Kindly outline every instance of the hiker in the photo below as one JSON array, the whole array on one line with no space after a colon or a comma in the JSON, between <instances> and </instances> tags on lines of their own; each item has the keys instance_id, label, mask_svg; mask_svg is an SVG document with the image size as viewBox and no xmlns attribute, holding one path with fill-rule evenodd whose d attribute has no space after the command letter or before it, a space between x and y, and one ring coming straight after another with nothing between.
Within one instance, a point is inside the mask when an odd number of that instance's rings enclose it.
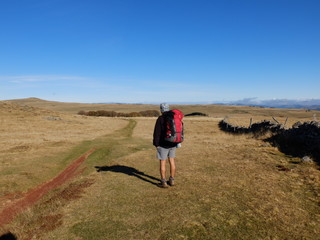
<instances>
[{"instance_id":1,"label":"hiker","mask_svg":"<svg viewBox=\"0 0 320 240\"><path fill-rule=\"evenodd\" d=\"M153 144L157 149L157 156L160 161L160 172L161 180L158 186L160 187L167 188L169 183L170 186L174 186L174 180L176 168L175 164L176 148L180 146L179 143L165 140L167 132L167 128L166 115L173 114L170 110L168 104L163 103L159 105L162 115L158 117L154 129L153 140ZM166 176L166 160L168 159L170 167L170 177L167 185Z\"/></svg>"}]
</instances>

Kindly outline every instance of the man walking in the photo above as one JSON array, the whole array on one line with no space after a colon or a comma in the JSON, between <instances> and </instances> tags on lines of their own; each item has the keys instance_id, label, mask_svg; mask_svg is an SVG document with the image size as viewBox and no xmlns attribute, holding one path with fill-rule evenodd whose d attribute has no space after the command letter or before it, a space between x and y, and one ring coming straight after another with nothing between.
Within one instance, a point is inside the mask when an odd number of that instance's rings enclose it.
<instances>
[{"instance_id":1,"label":"man walking","mask_svg":"<svg viewBox=\"0 0 320 240\"><path fill-rule=\"evenodd\" d=\"M165 140L166 132L166 121L165 117L169 110L169 105L163 102L160 106L160 110L162 114L157 120L155 125L153 137L153 144L157 149L157 156L160 161L160 170L161 182L159 183L159 187L167 188L168 187L166 179L166 160L169 159L170 171L170 177L168 182L170 186L174 186L174 180L176 168L175 163L175 158L177 143L171 142Z\"/></svg>"}]
</instances>

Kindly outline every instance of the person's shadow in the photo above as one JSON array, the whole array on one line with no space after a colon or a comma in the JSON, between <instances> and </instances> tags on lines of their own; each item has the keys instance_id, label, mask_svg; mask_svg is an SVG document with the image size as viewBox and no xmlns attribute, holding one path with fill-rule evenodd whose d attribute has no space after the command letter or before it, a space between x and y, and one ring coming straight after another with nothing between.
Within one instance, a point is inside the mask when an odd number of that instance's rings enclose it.
<instances>
[{"instance_id":1,"label":"person's shadow","mask_svg":"<svg viewBox=\"0 0 320 240\"><path fill-rule=\"evenodd\" d=\"M17 240L17 237L13 234L10 232L9 232L5 234L0 236L0 240Z\"/></svg>"},{"instance_id":2,"label":"person's shadow","mask_svg":"<svg viewBox=\"0 0 320 240\"><path fill-rule=\"evenodd\" d=\"M161 180L157 178L146 174L132 167L125 166L121 165L114 165L112 166L95 166L97 172L101 172L103 171L107 172L109 171L114 172L128 174L126 175L137 177L137 178L149 183L154 184L152 185L156 185L158 184L152 181L153 180L154 180L158 182Z\"/></svg>"}]
</instances>

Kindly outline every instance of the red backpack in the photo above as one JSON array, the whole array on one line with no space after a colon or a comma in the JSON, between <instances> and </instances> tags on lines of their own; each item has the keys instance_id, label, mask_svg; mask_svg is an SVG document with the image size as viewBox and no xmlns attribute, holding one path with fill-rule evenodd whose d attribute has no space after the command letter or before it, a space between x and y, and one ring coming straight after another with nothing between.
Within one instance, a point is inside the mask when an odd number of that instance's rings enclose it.
<instances>
[{"instance_id":1,"label":"red backpack","mask_svg":"<svg viewBox=\"0 0 320 240\"><path fill-rule=\"evenodd\" d=\"M183 125L183 121L182 121L184 116L182 112L180 110L174 109L175 110L171 110L165 113L166 127L166 133L165 140L169 142L178 143L179 143L183 142L184 138Z\"/></svg>"}]
</instances>

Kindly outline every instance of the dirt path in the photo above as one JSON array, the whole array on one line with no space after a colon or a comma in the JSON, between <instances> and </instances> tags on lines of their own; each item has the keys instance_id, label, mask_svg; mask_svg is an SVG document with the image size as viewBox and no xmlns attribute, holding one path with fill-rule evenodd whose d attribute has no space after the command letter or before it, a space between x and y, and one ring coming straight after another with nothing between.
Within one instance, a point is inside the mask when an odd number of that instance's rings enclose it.
<instances>
[{"instance_id":1,"label":"dirt path","mask_svg":"<svg viewBox=\"0 0 320 240\"><path fill-rule=\"evenodd\" d=\"M314 188L310 188L310 176L316 179L319 175L308 166L290 163L290 159L262 141L245 136L234 136L221 132L218 127L218 120L204 118L185 120L187 140L177 152L176 165L177 163L176 186L165 189L156 187L159 175L155 151L151 144L154 119L145 119L131 120L126 127L91 144L98 149L84 164L91 166L91 172L78 184L85 184L84 180L91 179L94 183L84 190L77 201L69 201L65 204L58 204L38 209L28 217L12 222L9 230L21 239L68 239L98 240L112 239L116 240L139 239L201 239L205 240L224 239L318 239L320 231L320 210ZM51 203L60 202L62 192L58 192L50 199ZM292 171L281 171L276 167L281 163ZM54 222L48 227L41 224L46 221ZM54 213L50 212L54 208Z\"/></svg>"},{"instance_id":2,"label":"dirt path","mask_svg":"<svg viewBox=\"0 0 320 240\"><path fill-rule=\"evenodd\" d=\"M33 189L29 190L22 198L14 202L8 206L4 208L0 214L0 227L11 222L14 218L17 215L26 209L34 204L46 194L50 191L61 185L76 175L80 171L77 171L81 165L96 149L92 148L77 159L72 162L68 167L57 176L49 181L38 186Z\"/></svg>"},{"instance_id":3,"label":"dirt path","mask_svg":"<svg viewBox=\"0 0 320 240\"><path fill-rule=\"evenodd\" d=\"M279 171L276 166L280 163L289 165L288 159L271 146L266 145L261 141L245 136L234 136L221 132L218 127L218 120L205 119L201 120L193 119L185 120L187 139L177 151L176 165L177 163L176 186L165 189L157 188L154 184L159 176L154 147L143 148L138 146L139 137L143 137L150 144L152 130L154 126L154 120L139 120L131 138L124 138L118 141L111 152L118 153L99 161L99 172L91 175L95 180L95 184L88 188L80 200L68 203L68 215L64 216L62 225L46 235L47 239L122 239L211 239L319 239L319 208L315 200L309 200L306 196L314 198L308 187L301 179L300 173L305 167L292 164L293 170L289 172ZM132 154L132 149L142 149Z\"/></svg>"}]
</instances>

